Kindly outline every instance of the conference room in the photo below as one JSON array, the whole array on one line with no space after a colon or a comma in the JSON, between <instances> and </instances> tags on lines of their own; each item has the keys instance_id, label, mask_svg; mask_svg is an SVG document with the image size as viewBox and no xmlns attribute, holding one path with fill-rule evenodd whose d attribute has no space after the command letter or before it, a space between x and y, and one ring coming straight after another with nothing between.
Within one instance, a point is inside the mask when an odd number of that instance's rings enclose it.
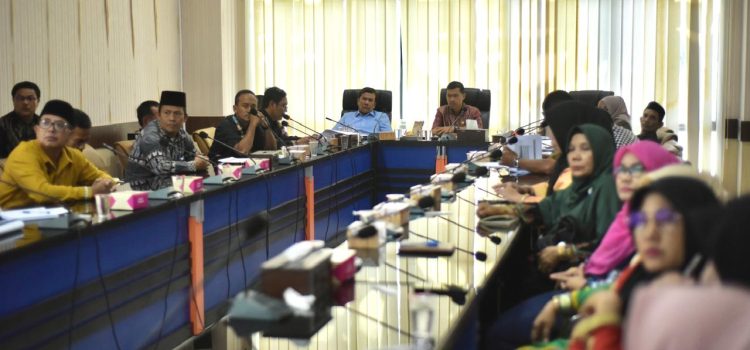
<instances>
[{"instance_id":1,"label":"conference room","mask_svg":"<svg viewBox=\"0 0 750 350\"><path fill-rule=\"evenodd\" d=\"M748 348L750 340L740 326L750 319L750 275L743 258L750 184L749 45L750 4L728 0L430 0L125 0L0 0L0 112L0 338L1 348L154 349L263 349Z\"/></svg>"}]
</instances>

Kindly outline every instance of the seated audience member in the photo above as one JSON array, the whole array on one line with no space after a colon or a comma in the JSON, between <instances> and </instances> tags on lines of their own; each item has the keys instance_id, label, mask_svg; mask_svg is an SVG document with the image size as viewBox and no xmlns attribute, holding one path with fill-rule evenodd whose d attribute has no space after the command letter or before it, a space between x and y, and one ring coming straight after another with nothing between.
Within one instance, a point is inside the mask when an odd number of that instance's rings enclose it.
<instances>
[{"instance_id":1,"label":"seated audience member","mask_svg":"<svg viewBox=\"0 0 750 350\"><path fill-rule=\"evenodd\" d=\"M705 252L708 232L702 229L710 219L699 214L706 208L719 205L718 199L710 188L702 182L687 178L675 178L662 179L636 191L631 201L630 227L636 247L637 256L633 263L622 272L613 283L584 288L573 292L557 295L544 308L534 322L531 334L532 341L549 341L557 313L562 312L578 311L585 318L577 324L572 336L571 348L582 349L586 346L580 342L591 329L619 322L631 301L631 297L636 287L646 284L667 273L674 272L694 273L691 264ZM600 308L600 315L596 317L589 317L595 308ZM566 340L557 339L554 344L566 344ZM609 339L613 344L620 341ZM607 305L606 310L601 304Z\"/></svg>"},{"instance_id":2,"label":"seated audience member","mask_svg":"<svg viewBox=\"0 0 750 350\"><path fill-rule=\"evenodd\" d=\"M553 273L550 278L559 282L562 288L572 290L580 289L587 284L592 285L608 280L602 277L611 275L619 268L623 267L632 256L635 250L628 224L629 201L640 180L645 173L679 161L676 157L654 142L644 141L618 149L614 159L614 170L617 195L624 204L602 238L601 242L585 263L579 267L573 267L564 272ZM513 333L526 335L535 317L552 297L561 292L555 291L533 296L504 313L496 323L496 328L492 333L496 337L513 339ZM566 255L575 255L574 246L565 245L561 252ZM528 338L520 337L518 343L528 343Z\"/></svg>"},{"instance_id":3,"label":"seated audience member","mask_svg":"<svg viewBox=\"0 0 750 350\"><path fill-rule=\"evenodd\" d=\"M99 193L109 193L114 185L110 176L99 170L92 164L77 150L66 146L72 133L71 123L73 119L73 109L71 105L61 100L51 100L44 106L39 124L34 127L37 139L22 142L12 151L7 161L0 185L0 206L4 209L28 206L36 204L88 199Z\"/></svg>"},{"instance_id":4,"label":"seated audience member","mask_svg":"<svg viewBox=\"0 0 750 350\"><path fill-rule=\"evenodd\" d=\"M640 288L635 292L627 314L624 343L617 342L621 331L618 322L600 323L580 332L577 340L602 343L616 349L623 345L627 348L648 350L657 349L750 349L750 335L747 331L747 326L750 322L750 269L747 264L747 248L750 244L747 228L750 224L750 197L746 196L729 202L718 217L718 224L713 229L713 239L708 252L709 262L703 270L700 285L696 285L677 274L655 281L653 285ZM620 301L614 297L590 305L590 318L595 319L605 318L611 302L616 304Z\"/></svg>"},{"instance_id":5,"label":"seated audience member","mask_svg":"<svg viewBox=\"0 0 750 350\"><path fill-rule=\"evenodd\" d=\"M284 146L291 146L293 138L288 135L281 122L286 113L288 104L287 95L285 91L277 87L270 87L264 93L261 108L261 112L266 122L269 126L271 132L272 138L264 140L264 149L269 150L279 149Z\"/></svg>"},{"instance_id":6,"label":"seated audience member","mask_svg":"<svg viewBox=\"0 0 750 350\"><path fill-rule=\"evenodd\" d=\"M249 90L241 90L235 95L234 114L226 117L217 125L214 137L218 142L213 142L209 152L209 156L212 160L217 161L222 158L244 156L254 151L268 149L275 149L273 145L269 141L274 141L274 136L265 119L257 112L257 98L253 92ZM231 149L219 143L220 142L234 147Z\"/></svg>"},{"instance_id":7,"label":"seated audience member","mask_svg":"<svg viewBox=\"0 0 750 350\"><path fill-rule=\"evenodd\" d=\"M514 202L539 203L544 197L568 187L572 181L567 163L567 136L574 127L587 123L595 124L611 131L612 122L606 112L583 104L576 101L568 101L559 103L545 114L545 120L542 124L546 129L546 134L551 140L553 146L559 155L556 160L548 181L547 186L522 187L512 183L501 184L494 189L507 200ZM491 208L487 208L491 213Z\"/></svg>"},{"instance_id":8,"label":"seated audience member","mask_svg":"<svg viewBox=\"0 0 750 350\"><path fill-rule=\"evenodd\" d=\"M87 144L90 138L90 130L92 126L91 120L87 114L81 110L74 108L73 116L71 120L71 125L72 131L67 143L68 147L79 149L87 159L99 169L104 171L111 175L118 176L113 174L112 170L121 170L115 165L108 165L107 161L92 147Z\"/></svg>"},{"instance_id":9,"label":"seated audience member","mask_svg":"<svg viewBox=\"0 0 750 350\"><path fill-rule=\"evenodd\" d=\"M136 110L138 122L141 129L142 129L152 121L157 119L159 112L159 103L155 101L151 100L146 100L139 105Z\"/></svg>"},{"instance_id":10,"label":"seated audience member","mask_svg":"<svg viewBox=\"0 0 750 350\"><path fill-rule=\"evenodd\" d=\"M70 121L70 125L72 129L70 137L68 139L67 146L83 151L89 140L90 136L90 130L92 126L91 120L87 114L81 110L74 108L72 117Z\"/></svg>"},{"instance_id":11,"label":"seated audience member","mask_svg":"<svg viewBox=\"0 0 750 350\"><path fill-rule=\"evenodd\" d=\"M21 141L32 140L36 138L34 127L39 121L39 116L35 114L36 109L40 98L40 89L35 83L27 81L16 83L12 89L11 94L13 101L14 110L0 118L0 158L7 158L11 152Z\"/></svg>"},{"instance_id":12,"label":"seated audience member","mask_svg":"<svg viewBox=\"0 0 750 350\"><path fill-rule=\"evenodd\" d=\"M186 97L183 92L173 91L162 91L158 118L144 127L139 138L135 142L126 166L124 176L134 189L149 189L154 190L171 185L171 175L178 174L192 174L206 169L209 164L206 160L197 155L192 139L184 129L184 124L187 117L186 108Z\"/></svg>"},{"instance_id":13,"label":"seated audience member","mask_svg":"<svg viewBox=\"0 0 750 350\"><path fill-rule=\"evenodd\" d=\"M651 172L668 165L679 163L679 159L656 143L649 141L642 141L631 145L625 146L616 153L614 161L614 170L617 192L620 199L624 204L598 246L584 264L578 267L572 267L568 271L551 274L551 278L561 284L562 288L573 290L580 289L590 281L596 281L606 277L610 273L623 266L633 255L635 248L628 226L629 202L634 190L636 190L644 173Z\"/></svg>"},{"instance_id":14,"label":"seated audience member","mask_svg":"<svg viewBox=\"0 0 750 350\"><path fill-rule=\"evenodd\" d=\"M659 143L669 151L679 157L682 158L682 146L677 144L678 138L674 131L664 126L665 109L657 102L651 101L646 107L640 120L641 126L641 132L638 136L639 139L644 140L651 140Z\"/></svg>"},{"instance_id":15,"label":"seated audience member","mask_svg":"<svg viewBox=\"0 0 750 350\"><path fill-rule=\"evenodd\" d=\"M387 114L374 110L376 103L376 92L373 88L365 87L359 91L359 95L357 101L358 111L347 112L341 117L340 122L332 129L335 130L349 132L356 132L362 134L368 134L372 133L392 131L390 120Z\"/></svg>"},{"instance_id":16,"label":"seated audience member","mask_svg":"<svg viewBox=\"0 0 750 350\"><path fill-rule=\"evenodd\" d=\"M555 161L553 157L542 159L520 159L517 154L507 147L504 147L502 157L499 163L509 166L516 166L522 169L527 170L535 174L550 175L554 169ZM556 90L551 92L547 95L542 103L542 114L545 115L555 106L566 101L574 101L573 97L567 92L562 90ZM555 154L559 156L559 148L553 141L553 146L556 150Z\"/></svg>"},{"instance_id":17,"label":"seated audience member","mask_svg":"<svg viewBox=\"0 0 750 350\"><path fill-rule=\"evenodd\" d=\"M446 89L446 96L447 104L438 108L432 126L432 134L439 135L446 133L452 133L458 128L466 128L466 120L475 120L479 129L483 129L483 124L480 111L476 107L468 105L464 103L465 95L465 89L462 83L455 81L449 83Z\"/></svg>"},{"instance_id":18,"label":"seated audience member","mask_svg":"<svg viewBox=\"0 0 750 350\"><path fill-rule=\"evenodd\" d=\"M615 126L616 125L622 127L626 129L631 130L631 118L628 112L627 107L624 100L619 96L606 96L599 101L597 107L604 110L611 116Z\"/></svg>"}]
</instances>

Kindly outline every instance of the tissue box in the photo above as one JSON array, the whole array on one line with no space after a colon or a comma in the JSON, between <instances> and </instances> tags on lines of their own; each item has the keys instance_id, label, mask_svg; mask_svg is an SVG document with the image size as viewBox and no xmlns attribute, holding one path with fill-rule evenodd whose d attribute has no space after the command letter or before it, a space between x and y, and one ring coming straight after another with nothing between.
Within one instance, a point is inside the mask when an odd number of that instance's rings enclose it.
<instances>
[{"instance_id":1,"label":"tissue box","mask_svg":"<svg viewBox=\"0 0 750 350\"><path fill-rule=\"evenodd\" d=\"M172 175L173 190L177 191L187 195L199 192L203 190L203 178L199 176Z\"/></svg>"},{"instance_id":2,"label":"tissue box","mask_svg":"<svg viewBox=\"0 0 750 350\"><path fill-rule=\"evenodd\" d=\"M350 249L337 249L333 251L331 258L332 270L332 276L340 282L345 282L353 279L356 272L355 260L356 252Z\"/></svg>"},{"instance_id":3,"label":"tissue box","mask_svg":"<svg viewBox=\"0 0 750 350\"><path fill-rule=\"evenodd\" d=\"M130 211L148 207L148 191L122 191L120 192L114 192L109 194L109 201L110 209L115 210L123 210Z\"/></svg>"},{"instance_id":4,"label":"tissue box","mask_svg":"<svg viewBox=\"0 0 750 350\"><path fill-rule=\"evenodd\" d=\"M306 295L315 295L315 297L330 300L331 296L331 249L318 249L297 260L289 261L284 255L279 255L261 264L261 292L272 297L283 298L283 293L286 288L291 287L301 294Z\"/></svg>"},{"instance_id":5,"label":"tissue box","mask_svg":"<svg viewBox=\"0 0 750 350\"><path fill-rule=\"evenodd\" d=\"M224 177L230 176L236 180L241 179L243 166L241 165L236 165L224 163L219 165L218 169L220 174Z\"/></svg>"}]
</instances>

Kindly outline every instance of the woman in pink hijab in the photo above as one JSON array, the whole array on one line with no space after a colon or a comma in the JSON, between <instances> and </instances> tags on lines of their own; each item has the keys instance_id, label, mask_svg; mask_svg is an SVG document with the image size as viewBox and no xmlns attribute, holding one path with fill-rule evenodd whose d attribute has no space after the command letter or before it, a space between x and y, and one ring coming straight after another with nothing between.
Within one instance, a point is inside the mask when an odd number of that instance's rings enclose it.
<instances>
[{"instance_id":1,"label":"woman in pink hijab","mask_svg":"<svg viewBox=\"0 0 750 350\"><path fill-rule=\"evenodd\" d=\"M607 231L596 249L583 266L583 269L575 267L566 271L552 274L551 278L561 283L563 287L572 290L578 289L586 285L586 277L602 278L617 268L623 266L633 254L635 249L628 225L629 205L628 203L635 189L635 185L643 173L656 170L667 165L679 163L679 159L655 142L642 141L620 148L617 152L614 159L614 168L616 185L618 195L624 204Z\"/></svg>"}]
</instances>

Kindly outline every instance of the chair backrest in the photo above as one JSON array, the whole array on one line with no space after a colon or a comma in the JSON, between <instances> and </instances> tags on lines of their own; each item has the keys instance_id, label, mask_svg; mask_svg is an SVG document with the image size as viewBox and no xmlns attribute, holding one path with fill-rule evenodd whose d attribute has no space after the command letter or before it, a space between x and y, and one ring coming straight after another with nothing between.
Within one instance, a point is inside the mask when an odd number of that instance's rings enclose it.
<instances>
[{"instance_id":1,"label":"chair backrest","mask_svg":"<svg viewBox=\"0 0 750 350\"><path fill-rule=\"evenodd\" d=\"M84 150L82 152L85 157L98 168L113 177L123 178L123 168L120 159L117 154L106 148L101 148L95 149L86 143Z\"/></svg>"},{"instance_id":2,"label":"chair backrest","mask_svg":"<svg viewBox=\"0 0 750 350\"><path fill-rule=\"evenodd\" d=\"M200 129L193 132L192 136L195 143L200 151L204 155L208 155L215 133L216 127L210 127L208 128ZM205 139L199 136L202 131L206 133L211 137Z\"/></svg>"},{"instance_id":3,"label":"chair backrest","mask_svg":"<svg viewBox=\"0 0 750 350\"><path fill-rule=\"evenodd\" d=\"M613 91L591 90L581 90L579 91L570 91L569 93L575 100L590 106L597 107L598 103L603 97L615 95Z\"/></svg>"},{"instance_id":4,"label":"chair backrest","mask_svg":"<svg viewBox=\"0 0 750 350\"><path fill-rule=\"evenodd\" d=\"M491 104L491 93L489 89L466 88L464 89L465 95L464 103L476 107L480 111L484 129L489 129L489 116ZM442 88L440 92L440 106L447 105L446 88Z\"/></svg>"},{"instance_id":5,"label":"chair backrest","mask_svg":"<svg viewBox=\"0 0 750 350\"><path fill-rule=\"evenodd\" d=\"M119 141L114 143L114 148L121 150L116 153L119 159L123 170L125 169L128 162L128 157L132 151L134 144L135 140L128 140L124 141Z\"/></svg>"},{"instance_id":6,"label":"chair backrest","mask_svg":"<svg viewBox=\"0 0 750 350\"><path fill-rule=\"evenodd\" d=\"M374 109L387 114L390 120L392 120L392 92L388 90L376 90L376 105ZM341 115L347 112L358 110L357 101L359 97L359 93L360 89L348 89L343 91L342 102L342 110Z\"/></svg>"}]
</instances>

